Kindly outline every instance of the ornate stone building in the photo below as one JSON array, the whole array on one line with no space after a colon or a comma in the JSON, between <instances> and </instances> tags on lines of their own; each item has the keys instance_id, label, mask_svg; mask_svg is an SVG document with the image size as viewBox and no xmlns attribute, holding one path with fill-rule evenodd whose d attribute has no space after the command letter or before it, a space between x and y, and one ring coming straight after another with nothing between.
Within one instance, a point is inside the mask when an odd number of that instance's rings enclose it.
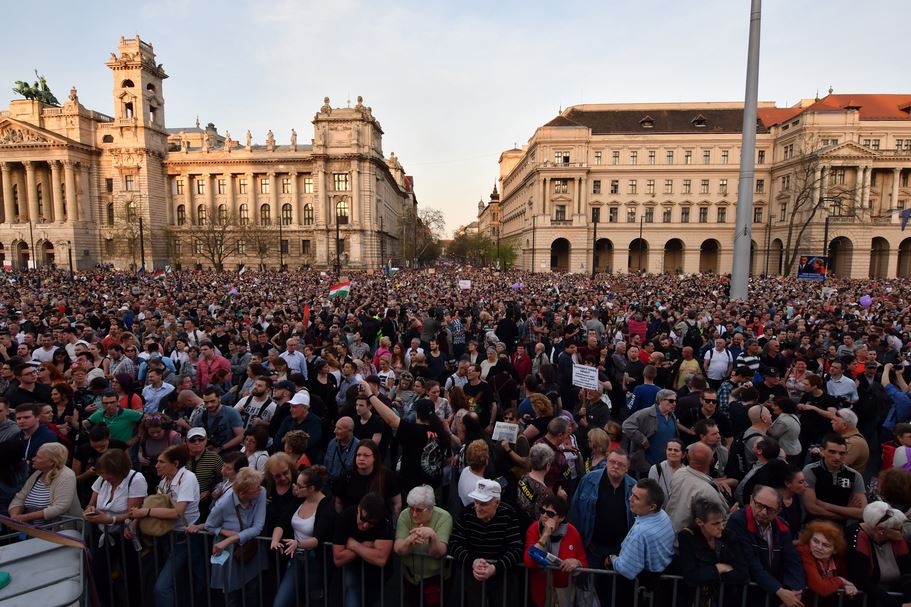
<instances>
[{"instance_id":1,"label":"ornate stone building","mask_svg":"<svg viewBox=\"0 0 911 607\"><path fill-rule=\"evenodd\" d=\"M5 266L26 267L32 263L85 269L104 262L120 267L160 268L167 264L211 266L217 262L229 270L245 265L331 267L338 262L342 268L380 268L388 257L399 257L403 213L414 212L417 203L412 184L395 155L383 156L381 125L359 96L355 107L333 108L327 98L313 119L313 140L300 141L292 128L288 143L278 143L270 130L264 143L254 143L249 132L238 138L216 132L215 127L167 128L162 82L167 76L151 45L137 38L122 39L106 65L113 72L113 117L82 107L75 88L60 108L29 100L12 100L8 111L0 112L0 173L2 200L0 222L0 255Z\"/></svg>"},{"instance_id":2,"label":"ornate stone building","mask_svg":"<svg viewBox=\"0 0 911 607\"><path fill-rule=\"evenodd\" d=\"M599 271L696 272L701 271L730 272L732 261L742 120L742 103L674 103L670 104L613 104L572 106L536 130L526 146L502 152L499 163L502 196L496 204L501 238L510 240L520 253L517 263L526 269L590 272L594 263ZM911 201L911 95L840 95L831 93L826 98L805 100L786 109L764 101L758 109L751 267L753 273L795 272L786 260L829 251L832 271L844 276L911 276L911 234L901 232L900 213ZM489 212L482 204L479 217Z\"/></svg>"}]
</instances>

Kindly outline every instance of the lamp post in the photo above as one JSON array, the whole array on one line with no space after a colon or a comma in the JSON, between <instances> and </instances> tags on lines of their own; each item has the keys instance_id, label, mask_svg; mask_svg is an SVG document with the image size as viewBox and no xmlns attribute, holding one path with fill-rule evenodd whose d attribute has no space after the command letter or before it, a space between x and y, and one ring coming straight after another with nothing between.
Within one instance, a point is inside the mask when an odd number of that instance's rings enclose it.
<instances>
[{"instance_id":1,"label":"lamp post","mask_svg":"<svg viewBox=\"0 0 911 607\"><path fill-rule=\"evenodd\" d=\"M74 273L73 266L72 246L72 242L68 240L67 243L67 249L69 268L70 278L72 278Z\"/></svg>"},{"instance_id":2,"label":"lamp post","mask_svg":"<svg viewBox=\"0 0 911 607\"><path fill-rule=\"evenodd\" d=\"M640 217L639 240L638 244L639 252L638 268L641 273L642 270L642 260L644 244L643 237L644 212Z\"/></svg>"},{"instance_id":3,"label":"lamp post","mask_svg":"<svg viewBox=\"0 0 911 607\"><path fill-rule=\"evenodd\" d=\"M283 255L284 251L283 228L284 219L283 212L280 208L279 213L279 248L280 266L279 270L280 272L284 271Z\"/></svg>"},{"instance_id":4,"label":"lamp post","mask_svg":"<svg viewBox=\"0 0 911 607\"><path fill-rule=\"evenodd\" d=\"M37 269L37 257L35 249L33 228L33 224L32 219L30 214L29 219L29 230L31 246L30 257L30 261L33 269Z\"/></svg>"},{"instance_id":5,"label":"lamp post","mask_svg":"<svg viewBox=\"0 0 911 607\"><path fill-rule=\"evenodd\" d=\"M823 256L828 257L829 255L829 226L833 208L841 209L842 205L840 197L822 197L820 202L824 205L831 202L831 206L826 206L826 214L824 226L824 245ZM828 259L827 261L827 267L828 265Z\"/></svg>"},{"instance_id":6,"label":"lamp post","mask_svg":"<svg viewBox=\"0 0 911 607\"><path fill-rule=\"evenodd\" d=\"M594 279L597 269L598 262L597 243L597 227L600 216L600 208L592 208L593 234L593 256L591 276Z\"/></svg>"},{"instance_id":7,"label":"lamp post","mask_svg":"<svg viewBox=\"0 0 911 607\"><path fill-rule=\"evenodd\" d=\"M145 272L145 260L144 237L144 227L143 218L141 215L139 218L139 225L140 247L141 265L140 270Z\"/></svg>"},{"instance_id":8,"label":"lamp post","mask_svg":"<svg viewBox=\"0 0 911 607\"><path fill-rule=\"evenodd\" d=\"M532 214L532 244L531 267L531 272L534 273L535 271L535 250L536 242L535 237L536 215Z\"/></svg>"},{"instance_id":9,"label":"lamp post","mask_svg":"<svg viewBox=\"0 0 911 607\"><path fill-rule=\"evenodd\" d=\"M340 246L340 224L344 223L348 224L348 218L347 211L344 215L340 213L338 204L336 204L336 239L335 246L336 250L335 254L336 258L336 274L337 280L340 276L341 255Z\"/></svg>"},{"instance_id":10,"label":"lamp post","mask_svg":"<svg viewBox=\"0 0 911 607\"><path fill-rule=\"evenodd\" d=\"M496 231L497 241L497 270L501 269L500 250L500 231L499 226L493 226Z\"/></svg>"}]
</instances>

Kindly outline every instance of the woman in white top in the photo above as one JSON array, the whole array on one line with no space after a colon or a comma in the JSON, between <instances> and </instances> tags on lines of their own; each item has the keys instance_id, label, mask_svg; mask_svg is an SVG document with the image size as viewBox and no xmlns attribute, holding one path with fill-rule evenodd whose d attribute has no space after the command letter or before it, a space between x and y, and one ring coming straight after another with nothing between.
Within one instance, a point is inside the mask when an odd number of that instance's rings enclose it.
<instances>
[{"instance_id":1,"label":"woman in white top","mask_svg":"<svg viewBox=\"0 0 911 607\"><path fill-rule=\"evenodd\" d=\"M491 369L493 369L498 363L498 358L496 350L493 346L486 349L486 359L481 362L481 378L486 380Z\"/></svg>"},{"instance_id":2,"label":"woman in white top","mask_svg":"<svg viewBox=\"0 0 911 607\"><path fill-rule=\"evenodd\" d=\"M676 438L671 438L666 445L666 459L660 463L652 465L647 476L651 479L656 480L663 491L665 496L669 497L673 474L683 466L684 445L682 441ZM665 509L667 504L667 500L665 500Z\"/></svg>"},{"instance_id":3,"label":"woman in white top","mask_svg":"<svg viewBox=\"0 0 911 607\"><path fill-rule=\"evenodd\" d=\"M293 488L294 495L304 500L294 512L290 522L294 538L282 540L280 535L273 535L272 548L281 551L288 556L297 556L292 559L276 593L273 607L293 607L310 599L319 601L322 597L322 569L325 563L325 550L319 547L331 539L335 516L333 501L322 492L329 477L325 466L311 466L301 471Z\"/></svg>"},{"instance_id":4,"label":"woman in white top","mask_svg":"<svg viewBox=\"0 0 911 607\"><path fill-rule=\"evenodd\" d=\"M85 512L85 518L99 527L101 534L98 542L92 545L94 552L92 562L100 600L107 605L113 605L126 598L129 604L141 604L141 587L139 583L139 554L130 547L122 546L124 540L123 533L124 524L128 522L130 509L140 507L148 492L147 480L142 473L132 470L130 457L122 449L109 449L100 456L95 465L95 470L98 476L92 486L93 493ZM111 572L120 572L118 584L114 582Z\"/></svg>"},{"instance_id":5,"label":"woman in white top","mask_svg":"<svg viewBox=\"0 0 911 607\"><path fill-rule=\"evenodd\" d=\"M381 381L380 390L383 395L388 395L389 391L394 388L396 375L394 370L391 368L390 357L383 355L379 360L379 368L377 371L377 375Z\"/></svg>"},{"instance_id":6,"label":"woman in white top","mask_svg":"<svg viewBox=\"0 0 911 607\"><path fill-rule=\"evenodd\" d=\"M13 497L9 507L10 518L17 521L34 525L39 525L62 516L82 517L82 509L78 499L75 473L65 465L68 455L67 448L58 443L46 443L38 449L32 461L35 472L29 476L21 490Z\"/></svg>"},{"instance_id":7,"label":"woman in white top","mask_svg":"<svg viewBox=\"0 0 911 607\"><path fill-rule=\"evenodd\" d=\"M256 424L248 428L244 434L243 447L243 451L248 461L248 466L260 473L264 473L266 461L268 460L269 454L267 450L269 438L269 426Z\"/></svg>"},{"instance_id":8,"label":"woman in white top","mask_svg":"<svg viewBox=\"0 0 911 607\"><path fill-rule=\"evenodd\" d=\"M131 519L154 518L176 520L175 531L184 532L188 525L196 523L200 515L199 508L200 492L198 480L193 472L187 470L185 466L189 459L189 454L185 445L177 445L167 449L157 457L156 471L161 479L157 493L167 494L174 504L174 508L135 508L130 511ZM194 579L193 588L205 588L205 577L206 567L198 565L206 561L204 538L198 535L188 535L184 533L175 533L173 541L167 536L163 536L161 549L170 552L167 561L160 572L154 587L156 605L172 605L176 603L175 586L182 595L189 593L189 588L185 585L188 578L187 565L190 559L196 564L192 569ZM128 529L124 535L132 535Z\"/></svg>"}]
</instances>

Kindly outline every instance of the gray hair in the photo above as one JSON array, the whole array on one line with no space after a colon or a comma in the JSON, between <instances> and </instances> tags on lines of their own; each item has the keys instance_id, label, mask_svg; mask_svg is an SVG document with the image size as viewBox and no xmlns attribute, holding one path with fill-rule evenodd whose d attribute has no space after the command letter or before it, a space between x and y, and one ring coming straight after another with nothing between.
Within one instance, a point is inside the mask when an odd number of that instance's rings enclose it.
<instances>
[{"instance_id":1,"label":"gray hair","mask_svg":"<svg viewBox=\"0 0 911 607\"><path fill-rule=\"evenodd\" d=\"M545 444L537 443L532 446L529 452L529 461L531 469L535 471L541 471L546 469L553 461L555 456L553 450Z\"/></svg>"},{"instance_id":2,"label":"gray hair","mask_svg":"<svg viewBox=\"0 0 911 607\"><path fill-rule=\"evenodd\" d=\"M565 416L559 415L550 420L547 426L547 433L552 436L556 436L567 432L569 428L569 422Z\"/></svg>"},{"instance_id":3,"label":"gray hair","mask_svg":"<svg viewBox=\"0 0 911 607\"><path fill-rule=\"evenodd\" d=\"M857 426L858 422L858 417L856 413L846 408L842 408L837 411L836 414L842 421L850 426Z\"/></svg>"},{"instance_id":4,"label":"gray hair","mask_svg":"<svg viewBox=\"0 0 911 607\"><path fill-rule=\"evenodd\" d=\"M656 404L668 398L675 396L676 392L672 390L668 389L661 389L656 393L655 402Z\"/></svg>"},{"instance_id":5,"label":"gray hair","mask_svg":"<svg viewBox=\"0 0 911 607\"><path fill-rule=\"evenodd\" d=\"M435 495L433 489L427 485L420 485L410 490L405 501L409 507L432 508L435 506Z\"/></svg>"}]
</instances>

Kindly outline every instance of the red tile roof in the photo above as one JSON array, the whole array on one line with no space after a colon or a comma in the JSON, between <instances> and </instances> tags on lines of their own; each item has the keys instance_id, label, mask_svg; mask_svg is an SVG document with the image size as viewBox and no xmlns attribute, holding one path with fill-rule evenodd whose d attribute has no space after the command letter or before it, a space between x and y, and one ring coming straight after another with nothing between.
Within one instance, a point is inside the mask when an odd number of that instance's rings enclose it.
<instances>
[{"instance_id":1,"label":"red tile roof","mask_svg":"<svg viewBox=\"0 0 911 607\"><path fill-rule=\"evenodd\" d=\"M859 108L861 120L911 120L911 114L909 106L911 102L911 94L830 94L809 107L804 111L824 111L843 110L847 108Z\"/></svg>"}]
</instances>

